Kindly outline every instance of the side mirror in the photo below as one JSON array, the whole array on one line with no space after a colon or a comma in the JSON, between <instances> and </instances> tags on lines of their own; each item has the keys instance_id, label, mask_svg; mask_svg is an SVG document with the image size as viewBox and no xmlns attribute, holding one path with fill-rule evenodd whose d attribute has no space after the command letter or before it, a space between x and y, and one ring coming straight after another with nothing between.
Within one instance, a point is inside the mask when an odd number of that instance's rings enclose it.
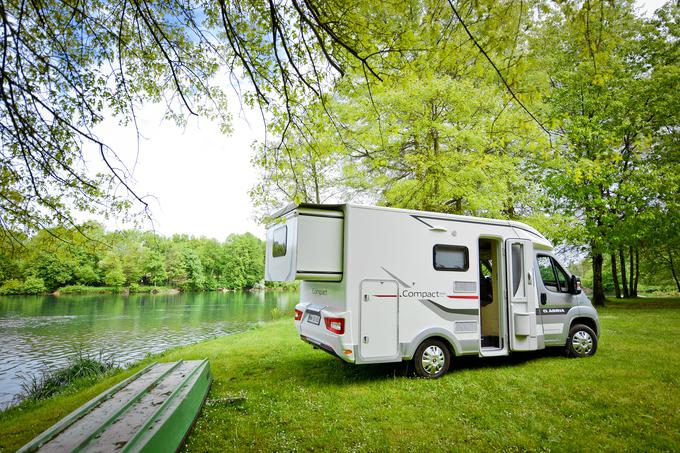
<instances>
[{"instance_id":1,"label":"side mirror","mask_svg":"<svg viewBox=\"0 0 680 453\"><path fill-rule=\"evenodd\" d=\"M572 294L577 295L581 293L582 291L580 278L574 275L572 275L569 281L569 293Z\"/></svg>"}]
</instances>

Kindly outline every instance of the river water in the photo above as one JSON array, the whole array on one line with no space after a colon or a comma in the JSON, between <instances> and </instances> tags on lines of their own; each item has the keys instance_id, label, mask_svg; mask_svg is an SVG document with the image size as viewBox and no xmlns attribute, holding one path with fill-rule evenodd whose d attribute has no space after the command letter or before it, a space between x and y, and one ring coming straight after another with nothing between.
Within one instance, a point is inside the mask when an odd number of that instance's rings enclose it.
<instances>
[{"instance_id":1,"label":"river water","mask_svg":"<svg viewBox=\"0 0 680 453\"><path fill-rule=\"evenodd\" d=\"M150 353L157 353L169 348L242 331L258 322L271 320L277 310L283 312L293 305L298 294L281 292L247 292L231 293L211 292L167 295L32 296L0 296L0 410L7 407L21 391L22 378L65 365L70 357L80 351L90 354L111 355L121 366L138 360Z\"/></svg>"}]
</instances>

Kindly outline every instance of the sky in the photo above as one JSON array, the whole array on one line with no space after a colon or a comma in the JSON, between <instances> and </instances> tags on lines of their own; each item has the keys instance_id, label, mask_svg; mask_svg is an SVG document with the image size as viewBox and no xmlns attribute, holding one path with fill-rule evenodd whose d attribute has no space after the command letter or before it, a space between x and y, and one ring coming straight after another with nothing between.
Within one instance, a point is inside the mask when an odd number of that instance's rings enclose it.
<instances>
[{"instance_id":1,"label":"sky","mask_svg":"<svg viewBox=\"0 0 680 453\"><path fill-rule=\"evenodd\" d=\"M256 181L256 171L250 164L253 142L264 138L264 127L259 113L241 111L235 95L230 98L233 132L227 135L221 133L217 124L202 118L191 118L185 127L179 127L171 120L161 120L166 107L158 105L145 106L137 112L141 136L138 149L134 126L123 127L113 118L105 120L96 130L101 140L113 149L132 174L131 187L149 203L154 225L148 222L141 226L167 236L178 233L182 233L224 240L229 234L249 232L264 238L264 228L256 223L248 192ZM109 231L132 226L116 219L103 221Z\"/></svg>"},{"instance_id":2,"label":"sky","mask_svg":"<svg viewBox=\"0 0 680 453\"><path fill-rule=\"evenodd\" d=\"M250 163L253 154L252 143L264 140L264 127L259 113L242 109L235 95L230 95L233 132L229 135L222 134L216 124L204 119L192 118L186 127L179 127L170 121L161 121L165 108L159 105L147 105L138 112L141 138L138 151L136 132L132 126L122 127L113 117L106 120L96 129L100 138L115 150L119 157L132 172L132 187L136 193L147 196L153 219L153 225L147 222L143 227L167 236L182 233L224 240L229 234L250 232L261 238L265 235L264 227L256 223L254 211L248 192L257 181L257 173ZM662 0L636 1L647 16L666 2ZM109 230L132 227L115 219L103 221Z\"/></svg>"}]
</instances>

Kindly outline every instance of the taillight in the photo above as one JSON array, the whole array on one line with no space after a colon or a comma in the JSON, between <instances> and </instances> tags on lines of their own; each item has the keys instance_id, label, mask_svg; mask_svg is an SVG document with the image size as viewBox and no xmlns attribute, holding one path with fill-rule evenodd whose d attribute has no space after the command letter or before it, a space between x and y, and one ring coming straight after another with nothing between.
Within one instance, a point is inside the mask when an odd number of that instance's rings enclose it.
<instances>
[{"instance_id":1,"label":"taillight","mask_svg":"<svg viewBox=\"0 0 680 453\"><path fill-rule=\"evenodd\" d=\"M297 321L301 320L303 313L301 310L295 309L295 318L293 318Z\"/></svg>"},{"instance_id":2,"label":"taillight","mask_svg":"<svg viewBox=\"0 0 680 453\"><path fill-rule=\"evenodd\" d=\"M344 334L345 326L345 318L332 318L326 317L325 322L326 328L333 333L340 335Z\"/></svg>"}]
</instances>

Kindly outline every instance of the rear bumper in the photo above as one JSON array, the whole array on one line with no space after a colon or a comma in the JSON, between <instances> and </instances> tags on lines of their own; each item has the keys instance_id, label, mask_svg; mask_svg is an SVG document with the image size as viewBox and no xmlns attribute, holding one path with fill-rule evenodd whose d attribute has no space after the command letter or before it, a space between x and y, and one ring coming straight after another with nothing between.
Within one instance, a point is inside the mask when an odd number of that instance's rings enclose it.
<instances>
[{"instance_id":1,"label":"rear bumper","mask_svg":"<svg viewBox=\"0 0 680 453\"><path fill-rule=\"evenodd\" d=\"M344 360L344 358L338 354L336 352L331 346L320 342L315 341L315 340L310 338L303 335L300 335L301 340L334 356L340 358Z\"/></svg>"},{"instance_id":2,"label":"rear bumper","mask_svg":"<svg viewBox=\"0 0 680 453\"><path fill-rule=\"evenodd\" d=\"M356 348L348 341L351 336L349 329L349 317L347 312L340 313L329 311L322 307L312 306L310 304L300 303L295 308L303 312L301 319L295 322L296 327L302 340L349 363L354 363L356 355ZM336 334L326 329L324 319L327 317L341 317L345 318L345 332L341 335ZM320 313L322 318L318 326L307 321L308 317L307 308L312 308L315 313Z\"/></svg>"}]
</instances>

